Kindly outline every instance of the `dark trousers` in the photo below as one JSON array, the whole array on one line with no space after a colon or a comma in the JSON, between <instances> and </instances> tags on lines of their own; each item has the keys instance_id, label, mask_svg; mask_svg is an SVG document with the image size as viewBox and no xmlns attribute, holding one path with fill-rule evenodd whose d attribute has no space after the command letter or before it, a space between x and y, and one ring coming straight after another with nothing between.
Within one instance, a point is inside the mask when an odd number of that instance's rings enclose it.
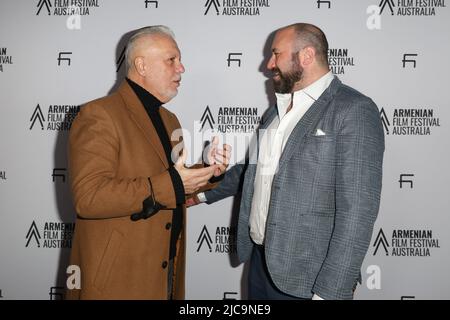
<instances>
[{"instance_id":1,"label":"dark trousers","mask_svg":"<svg viewBox=\"0 0 450 320\"><path fill-rule=\"evenodd\" d=\"M248 279L248 298L251 300L304 300L304 299L285 294L278 289L273 282L267 269L264 251L264 247L259 245L254 245L251 258Z\"/></svg>"}]
</instances>

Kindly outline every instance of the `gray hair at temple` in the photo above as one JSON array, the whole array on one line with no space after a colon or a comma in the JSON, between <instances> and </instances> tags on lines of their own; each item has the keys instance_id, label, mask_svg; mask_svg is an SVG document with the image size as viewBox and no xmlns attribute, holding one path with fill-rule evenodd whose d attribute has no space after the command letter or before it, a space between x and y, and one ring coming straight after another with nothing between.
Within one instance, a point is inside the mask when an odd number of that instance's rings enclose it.
<instances>
[{"instance_id":1,"label":"gray hair at temple","mask_svg":"<svg viewBox=\"0 0 450 320\"><path fill-rule=\"evenodd\" d=\"M288 26L282 29L289 28L293 28L296 34L297 39L294 44L294 51L299 51L304 48L309 46L315 49L317 61L322 65L327 67L329 66L328 59L328 42L326 37L324 33L321 29L314 25L306 23L297 23Z\"/></svg>"},{"instance_id":2,"label":"gray hair at temple","mask_svg":"<svg viewBox=\"0 0 450 320\"><path fill-rule=\"evenodd\" d=\"M141 28L135 31L135 33L130 37L126 46L125 56L127 72L133 63L132 58L132 54L135 47L136 42L141 38L145 36L157 35L166 36L175 39L175 36L172 30L166 26L162 25L157 25L153 26L149 26Z\"/></svg>"}]
</instances>

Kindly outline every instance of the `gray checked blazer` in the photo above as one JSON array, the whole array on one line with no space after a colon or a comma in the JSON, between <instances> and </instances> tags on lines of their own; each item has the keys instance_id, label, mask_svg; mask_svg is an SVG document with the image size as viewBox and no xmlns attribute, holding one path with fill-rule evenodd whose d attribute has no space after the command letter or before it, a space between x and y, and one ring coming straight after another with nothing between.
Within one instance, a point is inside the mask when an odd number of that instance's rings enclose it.
<instances>
[{"instance_id":1,"label":"gray checked blazer","mask_svg":"<svg viewBox=\"0 0 450 320\"><path fill-rule=\"evenodd\" d=\"M311 298L314 293L325 299L352 299L354 287L360 275L360 269L370 243L374 223L378 214L382 181L382 168L384 148L384 135L378 109L373 101L335 78L330 85L299 121L289 137L280 159L279 168L273 179L264 243L267 267L274 284L283 292L297 297ZM243 262L249 259L253 246L249 233L249 221L256 170L256 161L240 164L229 169L220 185L215 189L205 193L208 204L238 193L242 184L242 194L237 233L237 248L239 260ZM266 128L277 114L276 106L268 109L262 119L261 129Z\"/></svg>"}]
</instances>

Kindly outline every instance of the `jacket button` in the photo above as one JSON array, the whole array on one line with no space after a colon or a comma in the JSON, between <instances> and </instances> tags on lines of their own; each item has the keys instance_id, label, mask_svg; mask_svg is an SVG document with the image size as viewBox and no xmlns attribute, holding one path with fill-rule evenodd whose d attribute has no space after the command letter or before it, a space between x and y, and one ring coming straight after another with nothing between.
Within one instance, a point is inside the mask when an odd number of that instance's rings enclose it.
<instances>
[{"instance_id":1,"label":"jacket button","mask_svg":"<svg viewBox=\"0 0 450 320\"><path fill-rule=\"evenodd\" d=\"M171 224L172 223L168 222L165 227L168 231L171 227Z\"/></svg>"},{"instance_id":2,"label":"jacket button","mask_svg":"<svg viewBox=\"0 0 450 320\"><path fill-rule=\"evenodd\" d=\"M165 261L162 263L162 267L164 270L167 266L168 265L167 261Z\"/></svg>"}]
</instances>

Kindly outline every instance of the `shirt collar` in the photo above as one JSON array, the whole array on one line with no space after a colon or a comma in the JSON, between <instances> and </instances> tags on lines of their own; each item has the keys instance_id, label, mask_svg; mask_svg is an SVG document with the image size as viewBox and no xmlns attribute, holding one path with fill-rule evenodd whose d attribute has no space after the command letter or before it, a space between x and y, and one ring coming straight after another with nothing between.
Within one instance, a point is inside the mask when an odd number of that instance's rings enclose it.
<instances>
[{"instance_id":1,"label":"shirt collar","mask_svg":"<svg viewBox=\"0 0 450 320\"><path fill-rule=\"evenodd\" d=\"M126 78L127 81L147 111L148 112L155 111L159 110L158 109L163 103L160 101L158 99L145 89L133 81L128 78Z\"/></svg>"},{"instance_id":2,"label":"shirt collar","mask_svg":"<svg viewBox=\"0 0 450 320\"><path fill-rule=\"evenodd\" d=\"M329 72L324 75L320 78L305 88L294 92L293 94L291 93L284 94L276 93L278 113L280 117L283 117L291 102L292 97L293 95L293 108L302 104L306 101L313 103L317 100L328 87L334 78L334 76L330 70Z\"/></svg>"}]
</instances>

